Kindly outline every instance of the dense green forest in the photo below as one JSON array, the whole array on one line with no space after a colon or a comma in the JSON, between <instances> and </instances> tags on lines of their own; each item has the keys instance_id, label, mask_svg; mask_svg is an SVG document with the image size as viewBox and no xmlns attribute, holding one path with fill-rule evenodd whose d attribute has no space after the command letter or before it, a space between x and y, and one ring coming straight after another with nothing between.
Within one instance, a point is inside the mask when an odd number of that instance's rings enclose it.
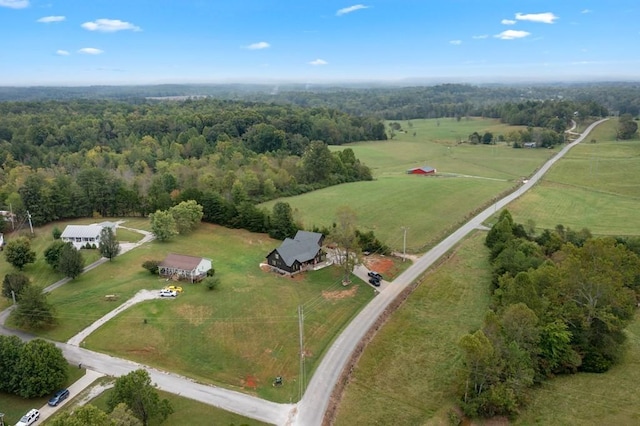
<instances>
[{"instance_id":1,"label":"dense green forest","mask_svg":"<svg viewBox=\"0 0 640 426\"><path fill-rule=\"evenodd\" d=\"M145 215L159 209L164 210L183 200L195 199L205 207L205 220L260 231L265 230L267 217L253 207L257 202L285 195L296 194L339 183L371 179L370 170L356 159L351 149L331 153L326 145L357 141L386 139L384 124L377 119L352 116L333 109L202 99L177 102L149 102L141 104L88 100L0 103L0 204L22 216L29 211L35 225L59 219L97 215L108 216Z\"/></svg>"},{"instance_id":2,"label":"dense green forest","mask_svg":"<svg viewBox=\"0 0 640 426\"><path fill-rule=\"evenodd\" d=\"M459 394L465 414L473 416L515 415L526 402L530 388L558 374L570 374L579 371L600 373L606 371L619 361L624 350L626 337L624 329L634 317L640 297L640 240L636 238L593 238L587 229L576 231L559 225L553 230L547 230L535 236L533 225L526 227L515 222L506 209L486 236L486 245L490 248L494 282L493 305L480 330L466 335L460 341L464 364L461 376Z\"/></svg>"}]
</instances>

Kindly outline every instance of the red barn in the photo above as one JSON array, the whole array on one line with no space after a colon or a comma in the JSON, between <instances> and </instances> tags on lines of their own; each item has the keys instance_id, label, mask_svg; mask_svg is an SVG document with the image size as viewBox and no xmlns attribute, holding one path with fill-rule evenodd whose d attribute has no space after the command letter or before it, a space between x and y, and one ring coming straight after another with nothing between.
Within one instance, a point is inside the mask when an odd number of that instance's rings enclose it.
<instances>
[{"instance_id":1,"label":"red barn","mask_svg":"<svg viewBox=\"0 0 640 426\"><path fill-rule=\"evenodd\" d=\"M435 175L436 173L436 169L431 167L426 166L424 167L414 168L407 171L408 174L427 175Z\"/></svg>"}]
</instances>

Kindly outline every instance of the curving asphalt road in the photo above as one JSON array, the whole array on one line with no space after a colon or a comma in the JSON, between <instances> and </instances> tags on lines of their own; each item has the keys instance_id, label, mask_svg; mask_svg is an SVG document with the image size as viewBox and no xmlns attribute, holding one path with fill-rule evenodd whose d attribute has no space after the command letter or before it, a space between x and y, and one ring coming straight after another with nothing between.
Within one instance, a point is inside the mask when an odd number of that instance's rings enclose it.
<instances>
[{"instance_id":1,"label":"curving asphalt road","mask_svg":"<svg viewBox=\"0 0 640 426\"><path fill-rule=\"evenodd\" d=\"M321 425L333 390L341 374L357 345L383 312L403 290L422 275L430 266L474 229L480 227L485 220L533 187L552 165L574 146L582 141L604 119L590 125L578 139L565 147L538 170L529 181L473 218L417 260L414 264L391 283L383 287L380 292L356 317L336 339L325 355L313 376L301 401L297 404L279 404L231 390L201 384L182 376L162 371L134 362L87 350L77 346L94 329L90 327L66 343L56 343L69 362L80 364L93 371L114 376L120 376L140 368L146 369L159 388L192 399L252 418L278 425L297 425L310 426ZM29 341L34 336L4 327L4 321L11 310L0 311L0 334L14 334ZM152 235L146 235L144 240L126 249L134 248L151 239ZM65 283L60 281L44 290L49 291ZM359 275L365 275L367 271L361 270Z\"/></svg>"},{"instance_id":2,"label":"curving asphalt road","mask_svg":"<svg viewBox=\"0 0 640 426\"><path fill-rule=\"evenodd\" d=\"M580 142L598 125L608 119L604 119L591 124L577 140L566 146L552 158L545 163L528 181L512 193L493 204L466 223L421 257L363 309L336 339L325 355L313 376L302 399L298 404L296 417L293 424L307 426L321 425L328 406L331 394L343 370L356 347L383 312L404 289L417 279L435 262L464 238L469 233L498 211L533 187L552 165L565 155L570 149Z\"/></svg>"}]
</instances>

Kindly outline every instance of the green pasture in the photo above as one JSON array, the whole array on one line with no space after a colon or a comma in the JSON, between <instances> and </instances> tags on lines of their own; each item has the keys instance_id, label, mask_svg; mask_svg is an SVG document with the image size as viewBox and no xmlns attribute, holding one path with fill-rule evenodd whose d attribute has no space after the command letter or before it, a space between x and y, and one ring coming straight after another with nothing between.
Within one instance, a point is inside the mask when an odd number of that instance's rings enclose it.
<instances>
[{"instance_id":1,"label":"green pasture","mask_svg":"<svg viewBox=\"0 0 640 426\"><path fill-rule=\"evenodd\" d=\"M452 231L454 226L469 218L471 212L479 208L493 198L515 186L515 182L468 178L442 177L427 177L403 175L395 177L382 177L374 181L351 183L328 188L294 197L283 199L291 205L295 219L309 229L315 226L332 226L338 207L347 205L357 213L358 228L364 231L373 230L376 236L382 240L394 250L403 251L403 234L402 227L407 227L407 252L422 252ZM270 210L275 201L263 204Z\"/></svg>"},{"instance_id":2,"label":"green pasture","mask_svg":"<svg viewBox=\"0 0 640 426\"><path fill-rule=\"evenodd\" d=\"M448 424L447 413L456 401L452 396L457 368L461 365L457 342L463 335L480 327L490 302L490 268L488 262L488 253L483 243L486 233L477 232L462 243L441 266L431 271L408 299L380 330L363 354L346 389L338 412L336 425L358 425L363 424L396 425Z\"/></svg>"},{"instance_id":3,"label":"green pasture","mask_svg":"<svg viewBox=\"0 0 640 426\"><path fill-rule=\"evenodd\" d=\"M5 425L13 425L17 423L23 415L25 415L30 409L34 408L38 409L44 405L46 405L48 400L53 394L38 398L27 399L14 395L0 392L0 413L5 413L4 422ZM67 387L79 379L84 375L85 370L79 369L75 366L69 365L68 370L69 374L69 378L66 385Z\"/></svg>"},{"instance_id":4,"label":"green pasture","mask_svg":"<svg viewBox=\"0 0 640 426\"><path fill-rule=\"evenodd\" d=\"M475 131L482 135L486 131L492 132L496 138L498 134L506 134L522 127L504 125L493 119L472 118L458 122L453 119L430 120L412 120L414 130L398 134L392 140L382 141L361 142L348 145L353 150L357 158L372 169L374 177L404 175L409 168L428 166L436 168L439 173L468 175L489 178L511 180L530 175L535 169L553 154L556 150L532 149L514 149L506 143L499 143L495 145L473 145L466 143L459 143L460 139L466 141L469 135ZM344 146L330 147L334 150L342 150ZM403 129L407 128L407 122L401 122Z\"/></svg>"},{"instance_id":5,"label":"green pasture","mask_svg":"<svg viewBox=\"0 0 640 426\"><path fill-rule=\"evenodd\" d=\"M135 249L81 276L50 294L49 301L56 307L59 325L40 334L64 342L142 289L162 289L167 281L151 274L140 266L146 260L161 260L171 252L211 258L222 284L213 292L201 284L182 283L185 292L176 299L161 299L144 302L128 309L95 332L82 345L88 348L120 356L188 376L207 383L213 383L247 391L269 399L285 402L298 399L300 382L298 306L304 307L305 359L305 377L310 377L317 362L334 337L373 296L373 289L361 281L345 289L341 284L341 273L336 267L305 273L293 279L262 271L259 266L266 254L281 243L263 235L203 223L195 233L164 243L155 241ZM271 384L274 376L284 376L285 386L274 388ZM117 294L118 301L105 301L106 294Z\"/></svg>"},{"instance_id":6,"label":"green pasture","mask_svg":"<svg viewBox=\"0 0 640 426\"><path fill-rule=\"evenodd\" d=\"M238 425L255 426L266 425L265 423L238 415L206 404L179 396L168 392L158 391L160 398L169 400L174 411L164 423L152 422L149 423L150 426L171 425L184 425L229 426ZM113 390L108 389L89 403L105 411L107 410L107 403L109 396Z\"/></svg>"},{"instance_id":7,"label":"green pasture","mask_svg":"<svg viewBox=\"0 0 640 426\"><path fill-rule=\"evenodd\" d=\"M493 145L473 145L459 142L475 131L481 134L490 130L495 136L519 129L490 119L472 118L458 121L454 119L412 120L412 128L406 120L400 122L406 133L397 133L393 140L362 142L348 145L359 159L371 168L374 176L374 181L344 184L301 195L268 202L261 205L269 209L278 201L287 201L295 211L295 218L307 228L332 225L338 207L348 205L358 214L358 227L364 231L373 230L378 237L395 250L401 250L403 244L401 227L407 227L407 251L420 252L431 246L492 199L515 187L520 179L529 176L557 150L542 149L515 149L504 143ZM406 174L407 169L430 165L438 170L438 177L424 177ZM339 151L346 146L330 147Z\"/></svg>"},{"instance_id":8,"label":"green pasture","mask_svg":"<svg viewBox=\"0 0 640 426\"><path fill-rule=\"evenodd\" d=\"M640 141L616 141L611 139L615 133L615 121L611 120L596 129L586 140L574 148L561 160L555 165L538 185L508 207L517 221L524 223L532 219L540 229L551 228L560 223L574 229L589 228L593 233L603 235L640 235L640 173ZM590 143L592 137L596 139L597 143Z\"/></svg>"}]
</instances>

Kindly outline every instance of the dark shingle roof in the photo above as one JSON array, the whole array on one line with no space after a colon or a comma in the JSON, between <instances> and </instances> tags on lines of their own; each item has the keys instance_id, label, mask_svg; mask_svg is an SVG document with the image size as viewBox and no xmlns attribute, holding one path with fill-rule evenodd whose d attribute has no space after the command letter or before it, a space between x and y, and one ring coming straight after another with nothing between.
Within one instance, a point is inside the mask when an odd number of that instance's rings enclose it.
<instances>
[{"instance_id":1,"label":"dark shingle roof","mask_svg":"<svg viewBox=\"0 0 640 426\"><path fill-rule=\"evenodd\" d=\"M305 231L298 231L294 239L286 238L277 250L278 253L287 266L292 266L297 259L300 263L305 262L313 259L321 248L320 244L323 234Z\"/></svg>"}]
</instances>

